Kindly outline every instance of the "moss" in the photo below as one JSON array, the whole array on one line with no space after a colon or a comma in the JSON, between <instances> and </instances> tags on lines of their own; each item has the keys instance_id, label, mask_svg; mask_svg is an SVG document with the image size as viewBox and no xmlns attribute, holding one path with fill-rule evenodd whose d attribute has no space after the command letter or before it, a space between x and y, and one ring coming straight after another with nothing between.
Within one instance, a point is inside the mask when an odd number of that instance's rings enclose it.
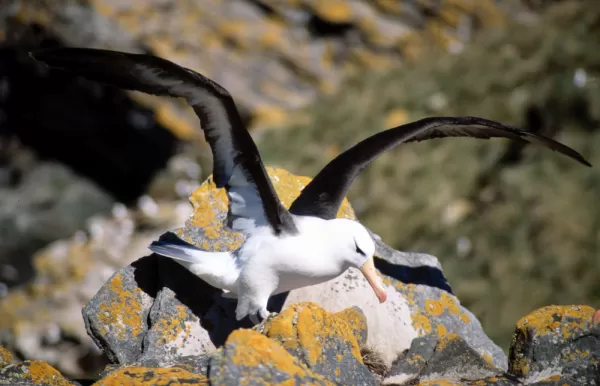
<instances>
[{"instance_id":1,"label":"moss","mask_svg":"<svg viewBox=\"0 0 600 386\"><path fill-rule=\"evenodd\" d=\"M109 375L95 383L93 386L110 386L114 385L127 386L164 386L187 385L191 384L200 386L205 385L209 385L208 379L201 375L195 374L179 367L165 368L126 367L110 373Z\"/></svg>"}]
</instances>

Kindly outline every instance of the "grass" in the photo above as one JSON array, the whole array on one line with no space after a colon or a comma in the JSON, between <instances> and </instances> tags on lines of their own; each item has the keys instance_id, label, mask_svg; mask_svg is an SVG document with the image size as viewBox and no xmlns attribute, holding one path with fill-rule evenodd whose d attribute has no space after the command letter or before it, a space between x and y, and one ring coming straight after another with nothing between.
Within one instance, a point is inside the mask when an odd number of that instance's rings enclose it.
<instances>
[{"instance_id":1,"label":"grass","mask_svg":"<svg viewBox=\"0 0 600 386\"><path fill-rule=\"evenodd\" d=\"M489 171L508 146L507 140L443 139L403 145L383 155L368 167L353 184L349 196L360 220L396 249L431 253L438 256L455 292L463 304L478 316L490 337L507 349L516 320L536 308L550 304L600 304L600 264L598 244L600 240L600 171L600 155L595 151L600 145L600 41L600 2L564 1L549 9L540 22L534 25L517 25L482 36L459 55L429 53L429 59L383 74L366 74L361 78L349 80L338 95L324 96L306 112L310 119L303 123L262 133L258 144L266 164L281 166L297 174L313 176L335 155L366 137L390 126L394 117L405 117L410 121L434 115L475 115L522 127L527 123L527 111L535 110L549 126L561 128L557 139L581 152L595 167L587 168L557 153L534 146L527 146L519 163L502 166L494 175ZM574 75L585 70L586 82L582 88L574 84ZM481 176L491 176L486 187L477 186Z\"/></svg>"}]
</instances>

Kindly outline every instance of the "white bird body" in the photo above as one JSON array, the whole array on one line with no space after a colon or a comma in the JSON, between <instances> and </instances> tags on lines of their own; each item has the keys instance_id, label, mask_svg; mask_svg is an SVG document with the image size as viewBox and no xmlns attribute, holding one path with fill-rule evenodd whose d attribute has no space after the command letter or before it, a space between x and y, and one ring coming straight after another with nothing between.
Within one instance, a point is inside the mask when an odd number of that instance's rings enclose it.
<instances>
[{"instance_id":1,"label":"white bird body","mask_svg":"<svg viewBox=\"0 0 600 386\"><path fill-rule=\"evenodd\" d=\"M238 297L236 313L238 320L248 314L255 323L257 314L263 318L268 314L266 305L270 296L296 289L321 283L335 278L352 266L362 266L368 257L373 255L375 246L369 234L364 227L357 222L345 219L324 220L316 217L293 216L299 232L295 235L276 236L268 226L257 227L249 234L240 248L231 252L208 252L189 246L155 243L149 248L155 252L174 259L212 286L228 291L227 297ZM383 297L386 290L382 289L378 296ZM364 255L357 253L357 246L363 251ZM356 254L355 262L347 258Z\"/></svg>"}]
</instances>

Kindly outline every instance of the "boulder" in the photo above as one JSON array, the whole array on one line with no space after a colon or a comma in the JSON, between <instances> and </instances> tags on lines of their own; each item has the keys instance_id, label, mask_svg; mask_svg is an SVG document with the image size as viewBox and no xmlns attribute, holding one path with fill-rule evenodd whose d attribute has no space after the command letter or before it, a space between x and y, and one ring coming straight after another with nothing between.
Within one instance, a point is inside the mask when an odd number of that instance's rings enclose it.
<instances>
[{"instance_id":1,"label":"boulder","mask_svg":"<svg viewBox=\"0 0 600 386\"><path fill-rule=\"evenodd\" d=\"M237 328L250 326L248 320L236 321L234 315L236 300L222 298L222 291L212 287L172 260L161 256L149 255L118 271L90 301L83 312L88 332L116 364L127 365L141 360L171 363L180 356L208 354L224 344L230 333ZM413 339L421 335L455 333L477 352L501 369L506 369L506 358L502 350L486 336L474 315L460 305L443 275L440 264L435 257L429 255L397 252L386 245L374 234L377 245L377 259L376 266L388 289L388 301L380 305L363 276L354 268L328 282L271 297L268 309L275 312L287 309L300 302L313 302L332 314L356 307L364 312L364 319L354 318L359 325L365 322L368 332L364 345L378 354L387 369L404 350L409 348ZM224 189L217 189L209 177L190 197L194 212L183 227L174 231L183 239L203 249L213 251L233 250L241 245L245 237L222 226L228 205ZM289 206L310 179L294 175L282 169L266 168L280 198L285 206ZM355 219L353 209L345 199L337 217Z\"/></svg>"},{"instance_id":2,"label":"boulder","mask_svg":"<svg viewBox=\"0 0 600 386\"><path fill-rule=\"evenodd\" d=\"M485 379L498 378L503 376L503 370L490 363L489 356L487 359L480 355L460 337L455 334L446 334L438 336L431 334L414 339L409 350L397 359L382 384L389 385L404 384L417 381L424 382L439 380L459 382L464 381L479 381Z\"/></svg>"},{"instance_id":3,"label":"boulder","mask_svg":"<svg viewBox=\"0 0 600 386\"><path fill-rule=\"evenodd\" d=\"M22 386L37 385L68 386L77 386L75 382L71 381L64 377L54 368L48 364L42 361L25 361L20 363L7 365L0 369L0 385Z\"/></svg>"},{"instance_id":4,"label":"boulder","mask_svg":"<svg viewBox=\"0 0 600 386\"><path fill-rule=\"evenodd\" d=\"M12 290L0 302L0 344L28 359L45 361L65 373L74 376L80 376L103 367L107 362L98 347L103 347L101 338L93 342L81 320L81 310L95 294L108 300L96 310L99 315L108 315L122 321L130 330L120 336L126 339L122 350L127 350L134 338L136 330L131 328L134 322L126 317L131 311L128 307L137 292L119 292L117 288L132 286L126 282L128 275L120 275L107 282L119 268L126 267L146 251L150 242L171 227L184 221L190 210L180 202L153 204L159 208L155 213L148 209L148 197L137 206L127 209L121 205L116 205L110 215L92 217L84 230L75 233L72 237L56 241L36 253L33 258L36 274L35 278L28 284ZM110 323L106 334L121 334L117 325ZM151 301L145 307L151 307ZM134 266L125 269L133 270Z\"/></svg>"},{"instance_id":5,"label":"boulder","mask_svg":"<svg viewBox=\"0 0 600 386\"><path fill-rule=\"evenodd\" d=\"M600 327L593 319L596 313L592 307L581 305L573 306L547 306L539 309L529 314L518 321L510 349L509 373L526 380L540 380L551 377L553 381L563 384L600 384Z\"/></svg>"},{"instance_id":6,"label":"boulder","mask_svg":"<svg viewBox=\"0 0 600 386\"><path fill-rule=\"evenodd\" d=\"M222 348L212 356L210 367L210 383L218 385L238 385L241 379L248 385L280 384L287 382L294 384L334 385L336 384L311 371L299 358L295 357L288 352L278 343L255 331L244 329L235 331L231 334Z\"/></svg>"},{"instance_id":7,"label":"boulder","mask_svg":"<svg viewBox=\"0 0 600 386\"><path fill-rule=\"evenodd\" d=\"M265 335L278 342L291 354L300 359L309 369L325 378L338 384L349 385L378 385L377 380L364 364L361 353L360 346L366 343L364 339L367 335L367 330L365 317L360 310L355 308L337 313L330 313L313 303L297 303L285 309L278 315L271 319L260 329Z\"/></svg>"},{"instance_id":8,"label":"boulder","mask_svg":"<svg viewBox=\"0 0 600 386\"><path fill-rule=\"evenodd\" d=\"M192 385L205 386L209 385L208 379L202 375L196 374L185 369L177 367L160 368L142 367L127 367L114 371L94 384L94 386L129 385L150 386L167 386L176 384L181 385L187 384Z\"/></svg>"}]
</instances>

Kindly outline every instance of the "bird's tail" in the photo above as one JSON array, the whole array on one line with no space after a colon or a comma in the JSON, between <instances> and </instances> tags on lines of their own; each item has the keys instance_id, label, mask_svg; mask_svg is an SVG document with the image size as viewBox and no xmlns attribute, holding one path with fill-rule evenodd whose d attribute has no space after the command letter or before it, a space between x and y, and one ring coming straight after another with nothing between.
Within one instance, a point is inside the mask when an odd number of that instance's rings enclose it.
<instances>
[{"instance_id":1,"label":"bird's tail","mask_svg":"<svg viewBox=\"0 0 600 386\"><path fill-rule=\"evenodd\" d=\"M157 241L153 241L148 247L151 251L160 255L168 257L175 260L194 274L198 276L212 286L230 291L234 289L235 282L240 273L232 253L228 252L208 252L184 241L171 232L167 232Z\"/></svg>"}]
</instances>

